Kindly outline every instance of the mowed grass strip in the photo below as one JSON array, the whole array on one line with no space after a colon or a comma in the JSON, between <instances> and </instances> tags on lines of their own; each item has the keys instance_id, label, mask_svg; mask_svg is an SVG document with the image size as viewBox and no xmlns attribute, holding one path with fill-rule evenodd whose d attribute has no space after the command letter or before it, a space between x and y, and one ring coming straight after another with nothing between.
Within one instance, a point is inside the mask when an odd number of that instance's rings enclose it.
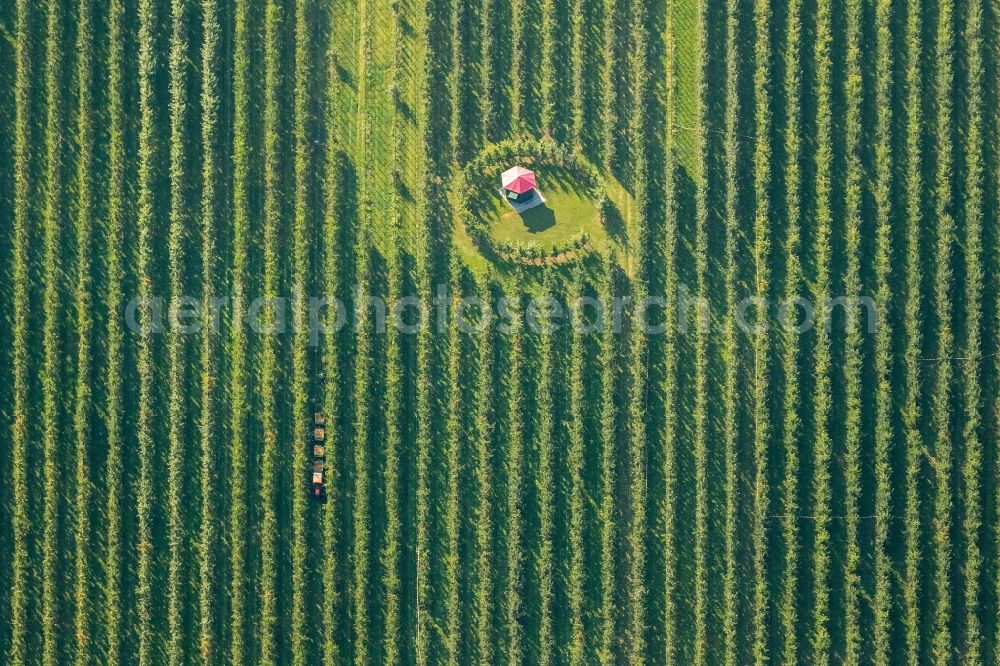
<instances>
[{"instance_id":1,"label":"mowed grass strip","mask_svg":"<svg viewBox=\"0 0 1000 666\"><path fill-rule=\"evenodd\" d=\"M328 504L324 514L323 663L332 666L351 659L352 635L350 616L353 605L350 580L351 535L354 521L350 519L352 471L353 415L351 407L353 367L350 359L351 339L346 333L332 332L324 336L325 408L327 416L327 456L333 463L328 480ZM333 3L329 16L329 62L327 100L327 147L325 185L326 207L324 225L324 292L347 302L347 286L354 281L354 256L353 227L357 220L355 149L356 145L358 50L358 2L337 2Z\"/></svg>"},{"instance_id":2,"label":"mowed grass strip","mask_svg":"<svg viewBox=\"0 0 1000 666\"><path fill-rule=\"evenodd\" d=\"M698 168L699 116L699 68L701 41L700 33L701 27L699 18L703 3L698 0L681 0L668 5L668 21L671 26L667 47L671 53L674 82L671 115L666 126L676 151L675 158L679 167L688 171L693 177Z\"/></svg>"},{"instance_id":3,"label":"mowed grass strip","mask_svg":"<svg viewBox=\"0 0 1000 666\"><path fill-rule=\"evenodd\" d=\"M358 107L359 55L358 41L360 32L359 13L360 3L355 0L334 0L330 10L330 24L329 28L330 76L328 100L331 109L328 129L331 141L352 158L356 157Z\"/></svg>"},{"instance_id":4,"label":"mowed grass strip","mask_svg":"<svg viewBox=\"0 0 1000 666\"><path fill-rule=\"evenodd\" d=\"M388 248L393 230L392 208L393 186L393 120L395 113L392 90L394 69L394 13L389 0L366 0L359 5L359 36L358 115L357 119L361 214L367 217L369 226L373 234L372 239L380 249Z\"/></svg>"}]
</instances>

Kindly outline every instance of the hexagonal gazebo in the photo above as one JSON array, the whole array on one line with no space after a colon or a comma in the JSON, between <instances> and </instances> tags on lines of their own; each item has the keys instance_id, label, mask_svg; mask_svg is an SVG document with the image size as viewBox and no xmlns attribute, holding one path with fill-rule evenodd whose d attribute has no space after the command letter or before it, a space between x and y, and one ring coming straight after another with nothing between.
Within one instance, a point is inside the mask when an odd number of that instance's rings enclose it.
<instances>
[{"instance_id":1,"label":"hexagonal gazebo","mask_svg":"<svg viewBox=\"0 0 1000 666\"><path fill-rule=\"evenodd\" d=\"M521 166L515 166L501 173L501 180L504 197L513 203L519 204L530 200L535 196L536 180L534 172Z\"/></svg>"}]
</instances>

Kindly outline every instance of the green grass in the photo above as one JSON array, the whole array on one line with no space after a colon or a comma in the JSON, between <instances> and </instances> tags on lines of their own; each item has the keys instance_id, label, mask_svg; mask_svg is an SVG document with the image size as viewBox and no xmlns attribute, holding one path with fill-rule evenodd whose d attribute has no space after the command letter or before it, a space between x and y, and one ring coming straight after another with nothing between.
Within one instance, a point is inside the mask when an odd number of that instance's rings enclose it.
<instances>
[{"instance_id":1,"label":"green grass","mask_svg":"<svg viewBox=\"0 0 1000 666\"><path fill-rule=\"evenodd\" d=\"M491 226L491 233L495 239L526 243L533 242L542 247L565 242L583 230L593 238L606 238L607 234L601 224L591 197L574 186L573 182L560 173L548 173L545 178L540 176L537 192L545 199L544 203L519 213L501 199L496 192L483 193L483 197L489 199L495 221Z\"/></svg>"},{"instance_id":2,"label":"green grass","mask_svg":"<svg viewBox=\"0 0 1000 666\"><path fill-rule=\"evenodd\" d=\"M672 67L675 80L673 127L668 128L672 135L679 164L693 174L697 171L698 138L697 134L698 114L698 48L698 0L679 0L668 5L668 26L667 44L672 53Z\"/></svg>"},{"instance_id":3,"label":"green grass","mask_svg":"<svg viewBox=\"0 0 1000 666\"><path fill-rule=\"evenodd\" d=\"M13 222L0 237L0 291L12 303L0 326L0 459L0 573L0 661L20 664L173 662L305 664L432 663L856 663L997 662L996 520L996 335L983 318L996 312L996 230L995 80L983 49L996 21L982 3L824 3L727 0L728 16L703 0L568 0L515 10L504 0L237 1L42 3L20 0L0 20L1 65L0 208ZM597 323L598 334L539 335L526 311L515 335L474 336L455 324L414 335L377 333L378 302L356 327L325 333L316 349L292 320L284 338L233 323L261 293L285 297L293 282L341 298L349 318L364 296L418 296L435 318L487 292L501 326L504 304L548 292L562 300L594 294L632 304ZM494 240L549 248L586 232L596 253L560 266L517 265L475 248L458 218L464 154L481 151L476 81L484 73L490 141L515 140L547 203L518 215L496 193L505 160L484 160L473 196ZM875 295L881 316L876 336L836 314L830 331L741 330L733 315L745 297L785 298L844 294ZM185 290L198 300L228 295L220 337L132 332L121 315L136 292L176 302ZM590 190L563 168L559 150L531 158L542 125L563 139L571 109L588 161L602 162L597 144L621 148L603 185L616 213L601 222ZM314 405L328 413L329 503L307 500L301 430ZM695 307L650 307L670 335L645 335L634 324L635 306L646 295L709 300L713 328L695 330ZM574 92L555 35L566 22L573 11ZM74 454L47 467L40 443L51 430ZM504 132L512 115L533 131ZM67 28L48 35L49 12Z\"/></svg>"},{"instance_id":4,"label":"green grass","mask_svg":"<svg viewBox=\"0 0 1000 666\"><path fill-rule=\"evenodd\" d=\"M599 219L594 200L565 168L546 166L536 169L539 191L546 200L543 204L519 213L501 199L496 187L490 187L476 195L485 215L489 215L490 233L493 240L524 244L533 243L541 249L565 243L582 231L590 237L591 248L604 255L613 248L619 258L624 257L624 231L632 213L632 196L617 180L610 179L605 187L614 209L605 223ZM480 274L491 268L499 271L499 275L509 275L509 266L504 262L482 256L456 219L454 241L456 250L473 273Z\"/></svg>"}]
</instances>

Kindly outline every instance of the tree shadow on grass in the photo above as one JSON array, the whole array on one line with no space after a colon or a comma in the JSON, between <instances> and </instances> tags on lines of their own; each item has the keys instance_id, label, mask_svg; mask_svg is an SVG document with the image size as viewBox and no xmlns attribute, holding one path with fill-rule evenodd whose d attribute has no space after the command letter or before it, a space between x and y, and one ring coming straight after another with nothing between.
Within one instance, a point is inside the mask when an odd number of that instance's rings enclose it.
<instances>
[{"instance_id":1,"label":"tree shadow on grass","mask_svg":"<svg viewBox=\"0 0 1000 666\"><path fill-rule=\"evenodd\" d=\"M604 214L604 226L609 236L613 239L619 242L623 242L626 238L625 227L625 223L617 206L611 204L606 207Z\"/></svg>"},{"instance_id":2,"label":"tree shadow on grass","mask_svg":"<svg viewBox=\"0 0 1000 666\"><path fill-rule=\"evenodd\" d=\"M532 233L540 233L555 226L556 222L554 211L544 204L526 210L520 217L528 231Z\"/></svg>"}]
</instances>

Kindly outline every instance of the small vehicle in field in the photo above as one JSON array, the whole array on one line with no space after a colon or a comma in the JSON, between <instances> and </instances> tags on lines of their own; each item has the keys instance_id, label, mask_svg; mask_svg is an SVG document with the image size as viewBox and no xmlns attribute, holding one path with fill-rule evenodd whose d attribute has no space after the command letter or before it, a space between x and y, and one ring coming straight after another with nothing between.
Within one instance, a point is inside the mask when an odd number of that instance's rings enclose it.
<instances>
[{"instance_id":1,"label":"small vehicle in field","mask_svg":"<svg viewBox=\"0 0 1000 666\"><path fill-rule=\"evenodd\" d=\"M317 501L324 502L327 496L325 482L326 478L325 453L325 416L320 412L314 413L313 426L310 439L312 455L311 469L310 496Z\"/></svg>"},{"instance_id":2,"label":"small vehicle in field","mask_svg":"<svg viewBox=\"0 0 1000 666\"><path fill-rule=\"evenodd\" d=\"M311 495L315 498L321 500L325 500L326 496L325 483L325 471L323 462L315 462L313 465L311 489Z\"/></svg>"}]
</instances>

